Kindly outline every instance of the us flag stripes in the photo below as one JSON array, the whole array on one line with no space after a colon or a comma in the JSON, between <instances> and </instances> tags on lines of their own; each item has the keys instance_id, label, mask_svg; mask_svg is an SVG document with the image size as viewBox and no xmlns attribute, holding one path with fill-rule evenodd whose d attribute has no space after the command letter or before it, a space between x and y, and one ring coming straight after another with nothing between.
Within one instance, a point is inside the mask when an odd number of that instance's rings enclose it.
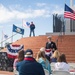
<instances>
[{"instance_id":1,"label":"us flag stripes","mask_svg":"<svg viewBox=\"0 0 75 75\"><path fill-rule=\"evenodd\" d=\"M75 20L75 11L65 4L64 16L65 18L69 18Z\"/></svg>"}]
</instances>

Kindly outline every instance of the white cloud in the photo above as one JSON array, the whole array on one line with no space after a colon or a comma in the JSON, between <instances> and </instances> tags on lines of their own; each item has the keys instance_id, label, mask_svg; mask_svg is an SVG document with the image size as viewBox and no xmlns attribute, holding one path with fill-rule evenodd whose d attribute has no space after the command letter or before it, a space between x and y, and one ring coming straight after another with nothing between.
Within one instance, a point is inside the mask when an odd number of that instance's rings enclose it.
<instances>
[{"instance_id":1,"label":"white cloud","mask_svg":"<svg viewBox=\"0 0 75 75\"><path fill-rule=\"evenodd\" d=\"M8 9L2 5L0 5L0 23L8 22L12 20L12 19L16 19L29 18L33 18L42 16L46 16L45 13L46 15L48 10L44 9L38 9L34 10L32 9L28 9L25 11L20 11L12 9Z\"/></svg>"},{"instance_id":2,"label":"white cloud","mask_svg":"<svg viewBox=\"0 0 75 75\"><path fill-rule=\"evenodd\" d=\"M9 7L9 9L5 7L1 4L0 5L0 23L8 22L16 19L30 18L43 17L49 17L54 13L61 13L62 15L63 12L61 8L57 6L51 7L49 8L45 7L47 8L38 9L34 9L28 8L24 11L20 11L15 9L10 9ZM51 8L56 8L54 9L49 9ZM46 4L41 4L44 5Z\"/></svg>"},{"instance_id":3,"label":"white cloud","mask_svg":"<svg viewBox=\"0 0 75 75\"><path fill-rule=\"evenodd\" d=\"M58 15L63 14L65 14L62 12L65 12L61 9L59 10L58 8L57 10L53 10L52 13L53 14L60 14Z\"/></svg>"},{"instance_id":4,"label":"white cloud","mask_svg":"<svg viewBox=\"0 0 75 75\"><path fill-rule=\"evenodd\" d=\"M0 5L0 22L5 22L11 19L12 17L13 19L14 14L12 13L10 13L12 12L7 9L2 5Z\"/></svg>"},{"instance_id":5,"label":"white cloud","mask_svg":"<svg viewBox=\"0 0 75 75\"><path fill-rule=\"evenodd\" d=\"M52 10L52 14L64 14L64 9L57 5L51 5L52 9L54 8L54 10Z\"/></svg>"},{"instance_id":6,"label":"white cloud","mask_svg":"<svg viewBox=\"0 0 75 75\"><path fill-rule=\"evenodd\" d=\"M39 7L47 6L46 5L46 3L37 3L36 5Z\"/></svg>"},{"instance_id":7,"label":"white cloud","mask_svg":"<svg viewBox=\"0 0 75 75\"><path fill-rule=\"evenodd\" d=\"M2 28L4 27L0 25L0 28Z\"/></svg>"}]
</instances>

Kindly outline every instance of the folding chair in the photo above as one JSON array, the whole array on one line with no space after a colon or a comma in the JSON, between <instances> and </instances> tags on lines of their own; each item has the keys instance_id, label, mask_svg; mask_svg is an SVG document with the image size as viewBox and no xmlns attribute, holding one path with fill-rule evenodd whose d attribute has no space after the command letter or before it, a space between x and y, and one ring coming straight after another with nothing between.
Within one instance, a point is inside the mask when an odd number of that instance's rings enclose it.
<instances>
[{"instance_id":1,"label":"folding chair","mask_svg":"<svg viewBox=\"0 0 75 75\"><path fill-rule=\"evenodd\" d=\"M52 75L71 75L69 72L65 71L54 71L53 70Z\"/></svg>"},{"instance_id":2,"label":"folding chair","mask_svg":"<svg viewBox=\"0 0 75 75\"><path fill-rule=\"evenodd\" d=\"M45 75L50 75L48 70L44 69Z\"/></svg>"}]
</instances>

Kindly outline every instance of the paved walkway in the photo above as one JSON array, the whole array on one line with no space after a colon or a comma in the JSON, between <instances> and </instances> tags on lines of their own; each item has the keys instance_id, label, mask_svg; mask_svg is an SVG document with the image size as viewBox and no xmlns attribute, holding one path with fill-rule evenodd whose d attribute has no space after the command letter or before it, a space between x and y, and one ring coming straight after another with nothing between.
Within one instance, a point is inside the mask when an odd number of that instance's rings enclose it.
<instances>
[{"instance_id":1,"label":"paved walkway","mask_svg":"<svg viewBox=\"0 0 75 75\"><path fill-rule=\"evenodd\" d=\"M14 75L14 73L12 72L4 71L0 71L0 75Z\"/></svg>"}]
</instances>

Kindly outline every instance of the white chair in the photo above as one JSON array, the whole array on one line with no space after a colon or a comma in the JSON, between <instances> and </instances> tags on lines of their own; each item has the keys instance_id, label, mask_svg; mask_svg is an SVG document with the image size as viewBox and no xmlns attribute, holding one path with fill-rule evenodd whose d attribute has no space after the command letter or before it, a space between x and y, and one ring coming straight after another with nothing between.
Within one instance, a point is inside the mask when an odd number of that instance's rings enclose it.
<instances>
[{"instance_id":1,"label":"white chair","mask_svg":"<svg viewBox=\"0 0 75 75\"><path fill-rule=\"evenodd\" d=\"M55 62L53 62L50 64L51 66L52 71L56 70L55 69L54 64L55 66Z\"/></svg>"},{"instance_id":2,"label":"white chair","mask_svg":"<svg viewBox=\"0 0 75 75\"><path fill-rule=\"evenodd\" d=\"M50 75L48 70L44 69L45 75Z\"/></svg>"},{"instance_id":3,"label":"white chair","mask_svg":"<svg viewBox=\"0 0 75 75\"><path fill-rule=\"evenodd\" d=\"M16 70L12 71L14 72L14 75L19 75L19 72Z\"/></svg>"},{"instance_id":4,"label":"white chair","mask_svg":"<svg viewBox=\"0 0 75 75\"><path fill-rule=\"evenodd\" d=\"M54 71L53 70L52 75L71 75L69 72L65 71Z\"/></svg>"}]
</instances>

